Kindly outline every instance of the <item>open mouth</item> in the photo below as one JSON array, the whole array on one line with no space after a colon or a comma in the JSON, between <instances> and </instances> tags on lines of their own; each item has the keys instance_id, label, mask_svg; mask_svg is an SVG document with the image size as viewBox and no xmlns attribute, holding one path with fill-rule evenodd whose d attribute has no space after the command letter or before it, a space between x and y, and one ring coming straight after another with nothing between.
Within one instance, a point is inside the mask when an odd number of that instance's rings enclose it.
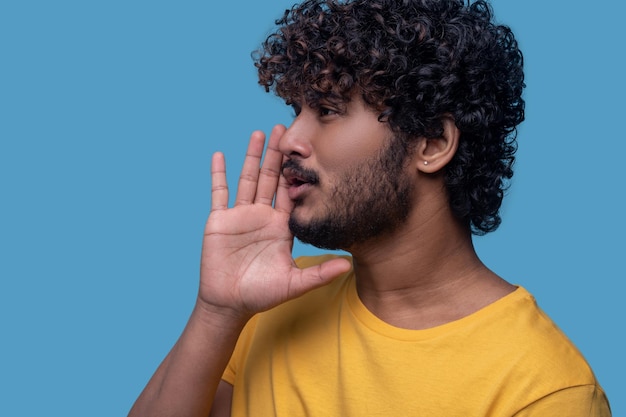
<instances>
[{"instance_id":1,"label":"open mouth","mask_svg":"<svg viewBox=\"0 0 626 417\"><path fill-rule=\"evenodd\" d=\"M294 160L288 160L283 164L282 173L286 180L289 186L288 195L293 200L301 199L306 191L312 186L318 183L319 179L317 175L314 171L303 168Z\"/></svg>"},{"instance_id":2,"label":"open mouth","mask_svg":"<svg viewBox=\"0 0 626 417\"><path fill-rule=\"evenodd\" d=\"M289 173L289 171L284 171L283 174L287 180L287 181L290 186L297 187L307 184L312 184L315 182L311 180L298 175L298 174L293 173Z\"/></svg>"},{"instance_id":3,"label":"open mouth","mask_svg":"<svg viewBox=\"0 0 626 417\"><path fill-rule=\"evenodd\" d=\"M290 186L297 187L308 184L313 185L317 184L319 181L318 177L315 172L301 167L296 162L292 160L288 160L283 164L282 171L283 175L287 181Z\"/></svg>"}]
</instances>

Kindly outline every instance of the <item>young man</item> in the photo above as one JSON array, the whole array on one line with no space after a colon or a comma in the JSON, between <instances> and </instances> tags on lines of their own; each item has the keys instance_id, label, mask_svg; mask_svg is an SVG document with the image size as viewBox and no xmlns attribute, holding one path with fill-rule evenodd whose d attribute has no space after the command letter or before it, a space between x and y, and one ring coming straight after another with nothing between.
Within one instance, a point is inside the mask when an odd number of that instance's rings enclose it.
<instances>
[{"instance_id":1,"label":"young man","mask_svg":"<svg viewBox=\"0 0 626 417\"><path fill-rule=\"evenodd\" d=\"M132 416L394 416L610 416L607 399L581 354L536 305L530 293L505 281L482 264L473 249L471 235L492 232L501 222L498 213L507 181L511 179L516 127L524 118L522 56L509 28L493 24L490 7L481 0L466 6L459 0L309 0L285 13L275 34L268 37L257 60L260 83L293 105L296 116L291 126L273 128L263 162L264 134L252 133L233 207L229 209L224 157L218 153L212 160L212 210L205 229L199 295L185 330L130 411ZM323 248L344 249L353 256L291 259L293 237Z\"/></svg>"}]
</instances>

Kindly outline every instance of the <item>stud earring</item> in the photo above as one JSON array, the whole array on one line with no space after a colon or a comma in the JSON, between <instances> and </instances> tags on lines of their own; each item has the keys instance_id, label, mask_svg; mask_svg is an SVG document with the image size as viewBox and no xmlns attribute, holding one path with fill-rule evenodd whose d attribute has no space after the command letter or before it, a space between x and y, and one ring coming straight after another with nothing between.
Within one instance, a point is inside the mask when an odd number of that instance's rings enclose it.
<instances>
[{"instance_id":1,"label":"stud earring","mask_svg":"<svg viewBox=\"0 0 626 417\"><path fill-rule=\"evenodd\" d=\"M428 165L428 161L423 161L424 165Z\"/></svg>"}]
</instances>

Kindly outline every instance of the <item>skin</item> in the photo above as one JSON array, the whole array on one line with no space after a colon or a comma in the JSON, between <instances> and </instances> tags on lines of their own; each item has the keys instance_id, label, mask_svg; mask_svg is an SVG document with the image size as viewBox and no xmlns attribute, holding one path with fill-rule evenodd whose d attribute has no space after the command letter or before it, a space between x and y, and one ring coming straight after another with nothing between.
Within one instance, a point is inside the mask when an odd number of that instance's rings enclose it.
<instances>
[{"instance_id":1,"label":"skin","mask_svg":"<svg viewBox=\"0 0 626 417\"><path fill-rule=\"evenodd\" d=\"M289 157L283 167L283 172L290 186L288 195L296 202L289 223L291 231L301 241L325 249L346 249L356 242L361 242L383 234L392 232L403 224L411 205L411 184L405 163L409 154L403 142L390 132L387 125L378 121L378 115L365 105L362 100L354 100L339 109L328 107L312 109L305 106L281 140L284 152ZM307 138L320 138L312 142Z\"/></svg>"},{"instance_id":2,"label":"skin","mask_svg":"<svg viewBox=\"0 0 626 417\"><path fill-rule=\"evenodd\" d=\"M340 113L303 107L289 129L279 125L271 133L265 158L261 163L265 137L260 131L252 134L240 178L234 207L229 208L224 156L217 152L212 160L212 206L205 230L198 297L187 326L132 408L129 416L228 416L233 388L220 379L241 330L251 316L327 283L350 268L350 263L341 258L302 270L296 267L291 254L293 238L288 226L289 216L296 216L301 223L328 214L332 191L351 168L351 163L368 160L376 156L392 132L357 97ZM445 119L442 138L419 139L414 151L406 161L404 172L411 184L413 200L410 212L402 227L344 248L353 255L359 297L370 311L389 324L410 329L424 329L452 321L472 313L511 292L514 288L486 268L475 254L469 229L457 221L450 211L441 171L453 156L458 144L459 133L451 119ZM302 191L289 175L280 176L283 161L291 158L318 174L320 182ZM299 199L297 207L290 196Z\"/></svg>"}]
</instances>

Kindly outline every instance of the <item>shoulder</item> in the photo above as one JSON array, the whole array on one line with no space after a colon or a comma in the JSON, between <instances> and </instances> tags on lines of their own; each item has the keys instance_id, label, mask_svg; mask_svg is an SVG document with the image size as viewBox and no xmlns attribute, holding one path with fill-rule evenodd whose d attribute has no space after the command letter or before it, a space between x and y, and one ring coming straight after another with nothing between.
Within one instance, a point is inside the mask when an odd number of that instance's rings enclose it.
<instances>
[{"instance_id":1,"label":"shoulder","mask_svg":"<svg viewBox=\"0 0 626 417\"><path fill-rule=\"evenodd\" d=\"M520 286L504 304L499 316L494 318L494 329L498 331L500 342L509 346L508 351L512 365L511 370L520 381L526 381L529 385L535 384L543 387L543 393L555 392L572 387L583 386L596 386L597 382L591 368L582 354L576 346L549 316L541 309L532 295Z\"/></svg>"},{"instance_id":2,"label":"shoulder","mask_svg":"<svg viewBox=\"0 0 626 417\"><path fill-rule=\"evenodd\" d=\"M518 410L529 410L530 414L519 414L519 416L550 415L543 413L532 414L533 409L548 410L564 401L569 402L580 408L597 398L601 400L604 396L592 370L584 357L575 345L548 315L541 309L532 295L522 287L518 287L515 291L466 319L461 319L457 324L460 338L456 344L464 346L459 355L467 363L477 363L477 375L493 375L503 398L516 399L515 406L519 406ZM476 357L480 357L480 362L475 362Z\"/></svg>"}]
</instances>

